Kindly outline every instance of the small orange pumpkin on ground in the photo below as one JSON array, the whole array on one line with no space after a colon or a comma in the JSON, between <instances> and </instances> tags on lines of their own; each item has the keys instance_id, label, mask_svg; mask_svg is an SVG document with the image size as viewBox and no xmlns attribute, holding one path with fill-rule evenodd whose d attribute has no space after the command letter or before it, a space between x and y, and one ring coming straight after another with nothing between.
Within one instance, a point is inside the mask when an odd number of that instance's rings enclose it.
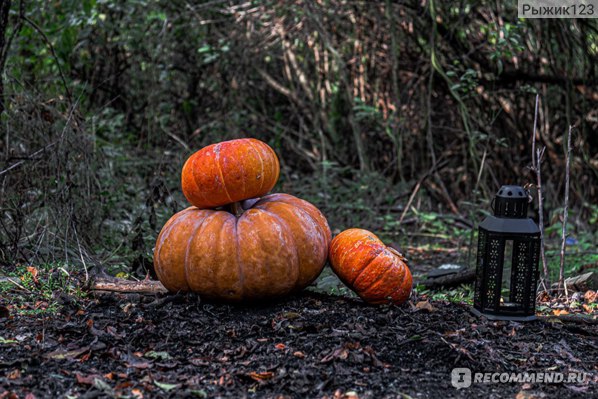
<instances>
[{"instance_id":1,"label":"small orange pumpkin on ground","mask_svg":"<svg viewBox=\"0 0 598 399\"><path fill-rule=\"evenodd\" d=\"M199 208L212 208L231 203L265 195L273 188L278 179L280 171L279 162L274 150L265 143L257 139L245 138L213 144L203 148L189 157L182 168L182 190L189 203Z\"/></svg>"},{"instance_id":2,"label":"small orange pumpkin on ground","mask_svg":"<svg viewBox=\"0 0 598 399\"><path fill-rule=\"evenodd\" d=\"M353 290L365 301L372 304L392 303L397 304L404 303L409 298L412 287L412 277L405 258L398 252L392 248L388 247L374 234L366 230L353 228L343 231L333 239L330 245L329 257L333 270L346 285Z\"/></svg>"},{"instance_id":3,"label":"small orange pumpkin on ground","mask_svg":"<svg viewBox=\"0 0 598 399\"><path fill-rule=\"evenodd\" d=\"M207 298L230 301L252 300L282 296L303 289L318 277L326 262L331 235L327 221L320 211L308 202L286 194L272 194L257 200L245 201L245 207L233 203L233 213L222 210L209 210L190 207L174 215L164 226L157 240L154 252L154 266L159 279L169 291L194 291Z\"/></svg>"}]
</instances>

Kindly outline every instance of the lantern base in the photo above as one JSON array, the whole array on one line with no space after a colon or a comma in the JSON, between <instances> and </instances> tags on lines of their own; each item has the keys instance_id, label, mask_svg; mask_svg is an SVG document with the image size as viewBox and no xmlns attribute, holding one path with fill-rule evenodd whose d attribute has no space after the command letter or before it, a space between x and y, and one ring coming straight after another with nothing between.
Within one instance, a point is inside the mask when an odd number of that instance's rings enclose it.
<instances>
[{"instance_id":1,"label":"lantern base","mask_svg":"<svg viewBox=\"0 0 598 399\"><path fill-rule=\"evenodd\" d=\"M500 315L484 313L481 312L477 309L471 307L470 310L475 316L480 317L485 317L490 320L514 321L532 321L538 318L534 315L525 316L505 315Z\"/></svg>"}]
</instances>

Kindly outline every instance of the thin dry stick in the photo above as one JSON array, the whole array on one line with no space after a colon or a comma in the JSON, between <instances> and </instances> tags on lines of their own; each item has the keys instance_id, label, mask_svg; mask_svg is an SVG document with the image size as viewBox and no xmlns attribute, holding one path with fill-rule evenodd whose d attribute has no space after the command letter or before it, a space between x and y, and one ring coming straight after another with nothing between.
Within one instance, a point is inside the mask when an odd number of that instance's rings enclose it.
<instances>
[{"instance_id":1,"label":"thin dry stick","mask_svg":"<svg viewBox=\"0 0 598 399\"><path fill-rule=\"evenodd\" d=\"M423 183L434 171L438 166L438 161L423 175L420 178L416 184L400 217L399 221L399 225L401 225L407 213L410 208L412 203L420 188Z\"/></svg>"},{"instance_id":2,"label":"thin dry stick","mask_svg":"<svg viewBox=\"0 0 598 399\"><path fill-rule=\"evenodd\" d=\"M85 274L85 284L87 284L89 280L89 277L88 268L84 258L83 253L80 242L78 236L77 230L75 225L73 222L73 227L77 244L81 261L83 265Z\"/></svg>"},{"instance_id":3,"label":"thin dry stick","mask_svg":"<svg viewBox=\"0 0 598 399\"><path fill-rule=\"evenodd\" d=\"M533 125L532 146L532 170L537 171L537 167L535 155L536 151L535 149L536 143L537 120L538 114L539 94L536 95L535 104L534 121Z\"/></svg>"},{"instance_id":4,"label":"thin dry stick","mask_svg":"<svg viewBox=\"0 0 598 399\"><path fill-rule=\"evenodd\" d=\"M0 176L8 172L13 169L18 167L23 164L28 160L35 160L35 157L46 150L50 148L58 143L58 141L55 141L51 143L42 148L27 156L23 159L15 163L9 167L1 171L0 172Z\"/></svg>"},{"instance_id":5,"label":"thin dry stick","mask_svg":"<svg viewBox=\"0 0 598 399\"><path fill-rule=\"evenodd\" d=\"M566 238L566 229L568 217L569 188L570 184L570 168L571 146L572 125L569 126L567 141L566 159L565 180L565 193L563 214L562 231L561 242L560 263L558 289L564 288L566 297L568 301L568 294L566 285L564 283L564 268L565 260Z\"/></svg>"},{"instance_id":6,"label":"thin dry stick","mask_svg":"<svg viewBox=\"0 0 598 399\"><path fill-rule=\"evenodd\" d=\"M9 277L0 277L0 282L4 282L6 281L11 283L18 287L20 289L29 293L31 293L31 291L16 281Z\"/></svg>"},{"instance_id":7,"label":"thin dry stick","mask_svg":"<svg viewBox=\"0 0 598 399\"><path fill-rule=\"evenodd\" d=\"M545 146L541 151L536 149L537 120L538 116L539 94L536 94L532 140L532 163L531 170L536 174L538 195L539 219L539 226L541 237L540 249L543 268L543 278L540 280L544 288L547 292L547 285L549 285L549 277L547 265L545 257L544 240L543 206L543 199L541 189L542 189L541 180L541 170L540 163L545 150Z\"/></svg>"},{"instance_id":8,"label":"thin dry stick","mask_svg":"<svg viewBox=\"0 0 598 399\"><path fill-rule=\"evenodd\" d=\"M477 194L479 185L483 172L486 158L487 154L487 148L485 148L482 158L479 170L473 192L473 203L475 204L477 201ZM474 226L470 230L468 250L467 253L467 261L466 265L469 266L471 265L472 250L474 249L473 243L475 231Z\"/></svg>"},{"instance_id":9,"label":"thin dry stick","mask_svg":"<svg viewBox=\"0 0 598 399\"><path fill-rule=\"evenodd\" d=\"M545 151L546 147L543 147L542 150L538 149L536 153L536 167L538 199L539 209L539 219L540 241L540 251L543 267L544 276L543 280L545 281L546 285L549 285L549 277L546 260L545 253L544 227L543 210L542 180L541 179L541 161Z\"/></svg>"},{"instance_id":10,"label":"thin dry stick","mask_svg":"<svg viewBox=\"0 0 598 399\"><path fill-rule=\"evenodd\" d=\"M423 182L428 175L429 174L426 174L418 181L414 188L402 213L399 220L399 225L401 225L411 205Z\"/></svg>"},{"instance_id":11,"label":"thin dry stick","mask_svg":"<svg viewBox=\"0 0 598 399\"><path fill-rule=\"evenodd\" d=\"M481 178L484 168L486 158L487 154L487 149L484 149L484 151L481 162L477 177L476 182L474 189L474 196L477 191Z\"/></svg>"}]
</instances>

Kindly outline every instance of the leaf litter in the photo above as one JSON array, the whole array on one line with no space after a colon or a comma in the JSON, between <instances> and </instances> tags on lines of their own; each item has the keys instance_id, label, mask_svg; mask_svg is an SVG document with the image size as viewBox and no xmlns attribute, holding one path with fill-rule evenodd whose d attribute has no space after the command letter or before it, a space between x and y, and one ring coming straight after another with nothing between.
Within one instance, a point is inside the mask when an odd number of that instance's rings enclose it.
<instances>
[{"instance_id":1,"label":"leaf litter","mask_svg":"<svg viewBox=\"0 0 598 399\"><path fill-rule=\"evenodd\" d=\"M420 298L402 306L369 306L357 299L305 292L287 299L250 306L234 306L200 301L198 296L190 294L156 307L154 297L115 294L93 298L65 306L57 314L33 316L14 315L0 319L0 398L17 397L44 398L49 391L60 397L95 397L99 396L141 398L194 397L382 398L463 396L506 397L543 394L547 397L585 398L598 377L597 366L598 328L595 324L537 321L524 324L504 321L490 321L474 317L466 305ZM570 384L475 384L466 390L457 391L451 384L451 370L456 367L466 367L477 372L581 371L587 373L588 382Z\"/></svg>"}]
</instances>

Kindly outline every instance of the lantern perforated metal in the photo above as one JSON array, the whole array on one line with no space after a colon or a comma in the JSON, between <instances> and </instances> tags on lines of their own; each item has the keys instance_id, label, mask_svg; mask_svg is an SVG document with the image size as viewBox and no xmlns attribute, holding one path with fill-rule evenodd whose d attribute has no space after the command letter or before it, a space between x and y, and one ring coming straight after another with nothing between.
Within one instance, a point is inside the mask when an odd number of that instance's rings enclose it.
<instances>
[{"instance_id":1,"label":"lantern perforated metal","mask_svg":"<svg viewBox=\"0 0 598 399\"><path fill-rule=\"evenodd\" d=\"M521 186L507 186L500 188L493 201L494 215L486 217L479 227L476 275L473 312L478 316L483 315L492 320L512 320L525 321L534 319L540 245L540 230L533 220L527 217L528 194Z\"/></svg>"}]
</instances>

